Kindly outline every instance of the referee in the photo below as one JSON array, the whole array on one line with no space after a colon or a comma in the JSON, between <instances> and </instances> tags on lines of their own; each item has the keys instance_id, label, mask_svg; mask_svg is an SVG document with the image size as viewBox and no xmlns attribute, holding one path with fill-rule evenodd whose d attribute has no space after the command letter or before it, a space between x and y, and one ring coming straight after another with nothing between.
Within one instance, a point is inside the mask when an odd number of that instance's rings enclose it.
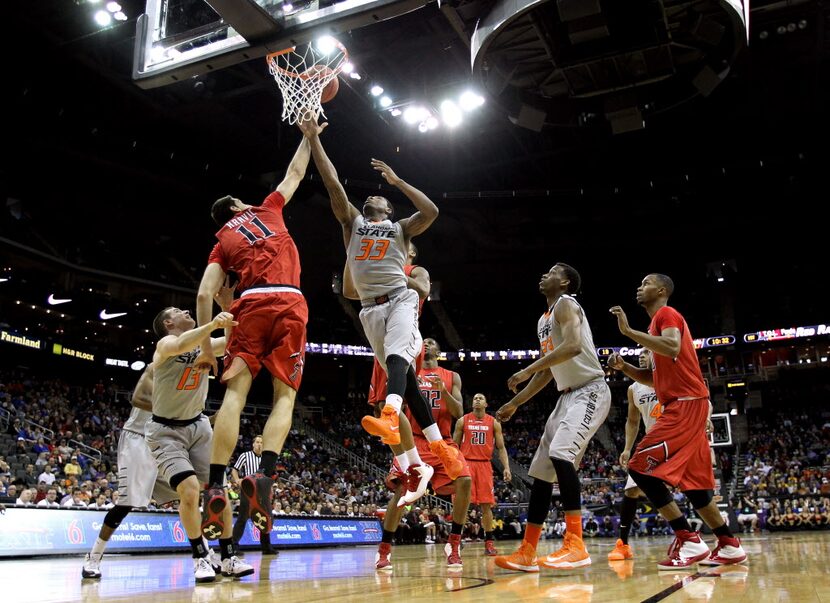
<instances>
[{"instance_id":1,"label":"referee","mask_svg":"<svg viewBox=\"0 0 830 603\"><path fill-rule=\"evenodd\" d=\"M245 452L240 455L231 471L231 481L235 487L239 487L241 479L253 474L259 470L263 445L262 435L258 435L253 438L252 450ZM246 497L241 496L237 519L234 525L232 537L234 544L238 546L244 532L250 511ZM263 555L277 554L270 543L270 533L260 532L260 542Z\"/></svg>"}]
</instances>

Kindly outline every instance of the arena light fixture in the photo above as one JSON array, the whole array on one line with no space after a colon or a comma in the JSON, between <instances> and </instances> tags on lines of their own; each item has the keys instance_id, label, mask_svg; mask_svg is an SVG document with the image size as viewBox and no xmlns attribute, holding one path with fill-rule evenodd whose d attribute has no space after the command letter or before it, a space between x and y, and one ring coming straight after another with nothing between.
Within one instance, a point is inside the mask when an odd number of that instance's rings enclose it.
<instances>
[{"instance_id":1,"label":"arena light fixture","mask_svg":"<svg viewBox=\"0 0 830 603\"><path fill-rule=\"evenodd\" d=\"M460 95L459 102L461 108L466 111L471 111L483 105L485 101L484 97L476 93L471 90L467 90Z\"/></svg>"},{"instance_id":2,"label":"arena light fixture","mask_svg":"<svg viewBox=\"0 0 830 603\"><path fill-rule=\"evenodd\" d=\"M384 89L379 85L376 84L371 87L370 91L373 96L377 97L384 93Z\"/></svg>"},{"instance_id":3,"label":"arena light fixture","mask_svg":"<svg viewBox=\"0 0 830 603\"><path fill-rule=\"evenodd\" d=\"M419 132L424 133L426 133L429 129L428 125L427 125L426 121L424 121L419 124L418 128Z\"/></svg>"},{"instance_id":4,"label":"arena light fixture","mask_svg":"<svg viewBox=\"0 0 830 603\"><path fill-rule=\"evenodd\" d=\"M354 72L349 73L350 78L357 80L361 80L361 75L356 71L352 71Z\"/></svg>"},{"instance_id":5,"label":"arena light fixture","mask_svg":"<svg viewBox=\"0 0 830 603\"><path fill-rule=\"evenodd\" d=\"M462 112L456 103L451 100L446 100L441 103L440 109L443 121L448 127L453 128L461 124L463 120Z\"/></svg>"},{"instance_id":6,"label":"arena light fixture","mask_svg":"<svg viewBox=\"0 0 830 603\"><path fill-rule=\"evenodd\" d=\"M111 13L115 13L121 11L122 9L121 5L117 2L113 1L111 1L106 4L106 9Z\"/></svg>"},{"instance_id":7,"label":"arena light fixture","mask_svg":"<svg viewBox=\"0 0 830 603\"><path fill-rule=\"evenodd\" d=\"M126 14L122 11L117 11L119 12L114 13L113 17L114 16L115 20L120 21L126 21L128 18Z\"/></svg>"},{"instance_id":8,"label":"arena light fixture","mask_svg":"<svg viewBox=\"0 0 830 603\"><path fill-rule=\"evenodd\" d=\"M388 96L384 96L380 98L379 102L381 106L381 107L385 108L389 107L392 103L392 99Z\"/></svg>"},{"instance_id":9,"label":"arena light fixture","mask_svg":"<svg viewBox=\"0 0 830 603\"><path fill-rule=\"evenodd\" d=\"M404 110L403 117L406 122L413 125L419 122L425 121L429 116L429 112L423 107L415 105L408 107Z\"/></svg>"},{"instance_id":10,"label":"arena light fixture","mask_svg":"<svg viewBox=\"0 0 830 603\"><path fill-rule=\"evenodd\" d=\"M333 37L329 36L323 36L316 41L316 45L318 50L322 53L327 55L334 51L337 46L337 42Z\"/></svg>"},{"instance_id":11,"label":"arena light fixture","mask_svg":"<svg viewBox=\"0 0 830 603\"><path fill-rule=\"evenodd\" d=\"M402 113L401 109L397 108L392 108L390 111L390 112L393 117L397 117L401 115L402 115Z\"/></svg>"},{"instance_id":12,"label":"arena light fixture","mask_svg":"<svg viewBox=\"0 0 830 603\"><path fill-rule=\"evenodd\" d=\"M433 130L437 128L439 124L438 120L435 116L430 116L424 122L429 130Z\"/></svg>"},{"instance_id":13,"label":"arena light fixture","mask_svg":"<svg viewBox=\"0 0 830 603\"><path fill-rule=\"evenodd\" d=\"M343 73L350 74L354 71L355 67L354 64L349 61L345 61L341 66L341 70Z\"/></svg>"},{"instance_id":14,"label":"arena light fixture","mask_svg":"<svg viewBox=\"0 0 830 603\"><path fill-rule=\"evenodd\" d=\"M109 12L104 10L100 10L95 13L94 18L97 24L103 27L110 25L112 21L112 17Z\"/></svg>"}]
</instances>

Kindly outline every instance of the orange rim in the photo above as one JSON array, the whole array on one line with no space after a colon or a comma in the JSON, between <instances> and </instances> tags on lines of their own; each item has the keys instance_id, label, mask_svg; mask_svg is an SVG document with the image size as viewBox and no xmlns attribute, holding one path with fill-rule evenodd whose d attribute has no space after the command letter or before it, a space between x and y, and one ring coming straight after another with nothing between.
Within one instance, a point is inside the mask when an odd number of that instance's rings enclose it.
<instances>
[{"instance_id":1,"label":"orange rim","mask_svg":"<svg viewBox=\"0 0 830 603\"><path fill-rule=\"evenodd\" d=\"M277 61L277 57L295 51L297 47L291 47L266 55L266 60L270 67L289 77L305 79L311 79L311 76L302 77L308 70L302 74L293 72L285 69L280 66ZM335 45L343 53L343 58L335 69L331 70L338 76L342 69L343 64L348 61L348 52L344 45L337 40L334 40ZM310 69L317 65L309 67ZM331 69L324 65L322 66Z\"/></svg>"}]
</instances>

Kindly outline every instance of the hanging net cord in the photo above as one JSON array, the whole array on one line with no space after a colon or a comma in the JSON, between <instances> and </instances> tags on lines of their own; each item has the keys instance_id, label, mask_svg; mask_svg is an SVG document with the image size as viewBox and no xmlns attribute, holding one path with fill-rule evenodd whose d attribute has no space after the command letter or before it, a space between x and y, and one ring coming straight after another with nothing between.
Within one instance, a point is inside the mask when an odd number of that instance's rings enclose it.
<instances>
[{"instance_id":1,"label":"hanging net cord","mask_svg":"<svg viewBox=\"0 0 830 603\"><path fill-rule=\"evenodd\" d=\"M266 56L270 72L279 86L283 99L282 119L293 125L309 113L319 119L320 115L325 115L321 102L322 93L328 83L337 77L348 57L347 51L339 42L335 42L334 49L327 53L321 51L312 43L307 44L301 52L296 48Z\"/></svg>"}]
</instances>

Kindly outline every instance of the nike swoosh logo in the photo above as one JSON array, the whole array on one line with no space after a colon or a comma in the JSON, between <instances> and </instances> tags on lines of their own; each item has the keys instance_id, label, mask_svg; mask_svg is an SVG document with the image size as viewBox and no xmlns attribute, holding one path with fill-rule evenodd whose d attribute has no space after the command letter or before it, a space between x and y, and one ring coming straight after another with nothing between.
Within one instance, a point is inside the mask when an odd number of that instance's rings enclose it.
<instances>
[{"instance_id":1,"label":"nike swoosh logo","mask_svg":"<svg viewBox=\"0 0 830 603\"><path fill-rule=\"evenodd\" d=\"M123 316L127 314L126 312L116 313L109 313L105 310L102 310L99 315L102 320L106 320Z\"/></svg>"},{"instance_id":2,"label":"nike swoosh logo","mask_svg":"<svg viewBox=\"0 0 830 603\"><path fill-rule=\"evenodd\" d=\"M50 294L47 300L47 302L51 305L57 305L67 303L72 301L73 300L67 298L65 299L59 299L54 297L54 294Z\"/></svg>"}]
</instances>

